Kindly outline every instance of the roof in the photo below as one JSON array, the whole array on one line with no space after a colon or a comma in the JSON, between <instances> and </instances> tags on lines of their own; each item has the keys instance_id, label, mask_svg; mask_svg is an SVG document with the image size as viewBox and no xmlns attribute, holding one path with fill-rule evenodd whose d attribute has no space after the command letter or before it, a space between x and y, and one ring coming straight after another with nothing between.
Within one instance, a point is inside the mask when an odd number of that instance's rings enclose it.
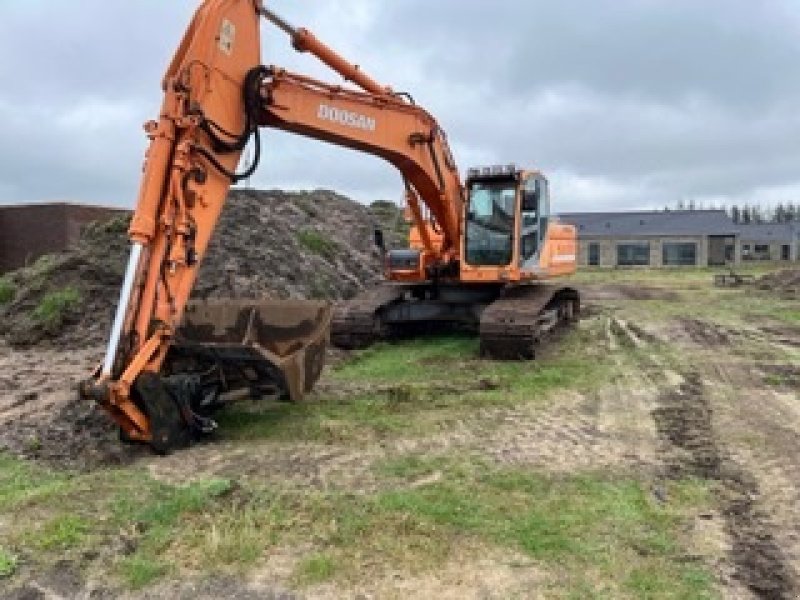
<instances>
[{"instance_id":1,"label":"roof","mask_svg":"<svg viewBox=\"0 0 800 600\"><path fill-rule=\"evenodd\" d=\"M608 212L564 213L558 215L561 221L575 226L579 237L661 236L736 235L738 226L730 219L724 210L669 210L660 211Z\"/></svg>"},{"instance_id":2,"label":"roof","mask_svg":"<svg viewBox=\"0 0 800 600\"><path fill-rule=\"evenodd\" d=\"M761 242L765 243L774 242L778 242L791 243L800 239L800 223L766 223L758 224L753 223L749 224L738 224L738 226L742 240L746 242Z\"/></svg>"},{"instance_id":3,"label":"roof","mask_svg":"<svg viewBox=\"0 0 800 600\"><path fill-rule=\"evenodd\" d=\"M94 209L98 209L107 211L130 212L130 208L123 207L71 201L50 201L40 202L28 202L8 204L0 203L0 211L7 210L26 210L32 208L73 207Z\"/></svg>"}]
</instances>

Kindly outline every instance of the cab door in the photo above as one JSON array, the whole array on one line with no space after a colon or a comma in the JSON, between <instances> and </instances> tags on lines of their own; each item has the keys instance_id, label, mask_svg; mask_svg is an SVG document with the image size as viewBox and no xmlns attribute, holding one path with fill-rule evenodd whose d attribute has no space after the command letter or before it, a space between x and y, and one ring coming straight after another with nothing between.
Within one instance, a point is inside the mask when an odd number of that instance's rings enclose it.
<instances>
[{"instance_id":1,"label":"cab door","mask_svg":"<svg viewBox=\"0 0 800 600\"><path fill-rule=\"evenodd\" d=\"M520 263L520 268L531 268L538 263L541 248L546 235L550 212L549 190L548 181L541 176L531 175L523 184L520 199L520 223L519 227Z\"/></svg>"}]
</instances>

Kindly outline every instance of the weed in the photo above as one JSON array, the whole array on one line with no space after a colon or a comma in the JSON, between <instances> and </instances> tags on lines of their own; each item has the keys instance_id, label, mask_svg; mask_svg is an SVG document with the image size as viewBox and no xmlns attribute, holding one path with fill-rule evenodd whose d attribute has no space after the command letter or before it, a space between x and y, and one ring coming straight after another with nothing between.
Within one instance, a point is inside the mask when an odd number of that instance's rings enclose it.
<instances>
[{"instance_id":1,"label":"weed","mask_svg":"<svg viewBox=\"0 0 800 600\"><path fill-rule=\"evenodd\" d=\"M336 569L336 562L334 558L328 554L322 553L318 553L310 556L303 560L295 570L295 578L298 583L307 585L321 583L331 579L335 575Z\"/></svg>"},{"instance_id":2,"label":"weed","mask_svg":"<svg viewBox=\"0 0 800 600\"><path fill-rule=\"evenodd\" d=\"M13 301L16 293L16 289L12 281L8 278L0 277L0 306L7 304Z\"/></svg>"},{"instance_id":3,"label":"weed","mask_svg":"<svg viewBox=\"0 0 800 600\"><path fill-rule=\"evenodd\" d=\"M0 547L0 579L9 578L15 574L17 566L17 557L1 546Z\"/></svg>"},{"instance_id":4,"label":"weed","mask_svg":"<svg viewBox=\"0 0 800 600\"><path fill-rule=\"evenodd\" d=\"M139 589L162 577L168 572L170 567L163 560L158 557L151 557L137 553L131 556L123 558L119 564L120 574L129 587L133 589Z\"/></svg>"},{"instance_id":5,"label":"weed","mask_svg":"<svg viewBox=\"0 0 800 600\"><path fill-rule=\"evenodd\" d=\"M54 331L59 329L70 315L75 311L81 300L81 295L75 287L68 286L61 290L46 294L35 308L33 314L34 319L49 330Z\"/></svg>"},{"instance_id":6,"label":"weed","mask_svg":"<svg viewBox=\"0 0 800 600\"><path fill-rule=\"evenodd\" d=\"M211 515L201 515L195 519L189 532L182 536L181 546L185 548L187 553L199 557L199 562L209 568L216 568L220 566L244 566L254 563L263 553L266 548L277 543L279 532L288 519L287 514L279 499L267 492L257 492L242 506L236 506Z\"/></svg>"},{"instance_id":7,"label":"weed","mask_svg":"<svg viewBox=\"0 0 800 600\"><path fill-rule=\"evenodd\" d=\"M298 241L306 248L312 252L327 259L331 259L335 257L339 250L338 244L334 241L326 237L320 233L312 230L304 230L297 234Z\"/></svg>"},{"instance_id":8,"label":"weed","mask_svg":"<svg viewBox=\"0 0 800 600\"><path fill-rule=\"evenodd\" d=\"M64 550L79 546L85 539L90 528L88 521L80 516L67 514L58 516L45 523L41 529L28 535L28 541L33 547L43 550Z\"/></svg>"}]
</instances>

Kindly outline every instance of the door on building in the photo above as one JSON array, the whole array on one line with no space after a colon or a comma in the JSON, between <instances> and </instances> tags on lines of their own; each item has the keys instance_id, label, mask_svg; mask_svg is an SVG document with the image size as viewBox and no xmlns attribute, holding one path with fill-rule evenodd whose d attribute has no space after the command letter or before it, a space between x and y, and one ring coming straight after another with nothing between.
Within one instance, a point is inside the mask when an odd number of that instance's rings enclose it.
<instances>
[{"instance_id":1,"label":"door on building","mask_svg":"<svg viewBox=\"0 0 800 600\"><path fill-rule=\"evenodd\" d=\"M789 261L790 259L790 245L785 244L781 246L781 260L784 261Z\"/></svg>"},{"instance_id":2,"label":"door on building","mask_svg":"<svg viewBox=\"0 0 800 600\"><path fill-rule=\"evenodd\" d=\"M726 262L726 246L728 245L728 241L725 236L708 236L708 257L707 261L708 266L724 266Z\"/></svg>"},{"instance_id":3,"label":"door on building","mask_svg":"<svg viewBox=\"0 0 800 600\"><path fill-rule=\"evenodd\" d=\"M588 266L598 266L600 262L600 258L599 243L593 242L588 244Z\"/></svg>"}]
</instances>

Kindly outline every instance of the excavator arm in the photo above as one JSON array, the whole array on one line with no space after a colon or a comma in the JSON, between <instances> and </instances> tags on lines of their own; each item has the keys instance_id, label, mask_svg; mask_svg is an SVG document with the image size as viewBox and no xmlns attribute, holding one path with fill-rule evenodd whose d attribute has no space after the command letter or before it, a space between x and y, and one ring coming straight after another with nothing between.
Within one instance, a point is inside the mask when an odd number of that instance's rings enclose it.
<instances>
[{"instance_id":1,"label":"excavator arm","mask_svg":"<svg viewBox=\"0 0 800 600\"><path fill-rule=\"evenodd\" d=\"M422 239L423 260L420 267L424 276L425 269L435 267L445 268L456 260L459 250L462 192L459 176L443 130L429 113L397 96L377 95L345 89L271 66L262 89L265 96L260 122L265 126L336 144L385 159L399 170L406 184L408 199L415 225ZM426 209L434 219L426 218Z\"/></svg>"}]
</instances>

